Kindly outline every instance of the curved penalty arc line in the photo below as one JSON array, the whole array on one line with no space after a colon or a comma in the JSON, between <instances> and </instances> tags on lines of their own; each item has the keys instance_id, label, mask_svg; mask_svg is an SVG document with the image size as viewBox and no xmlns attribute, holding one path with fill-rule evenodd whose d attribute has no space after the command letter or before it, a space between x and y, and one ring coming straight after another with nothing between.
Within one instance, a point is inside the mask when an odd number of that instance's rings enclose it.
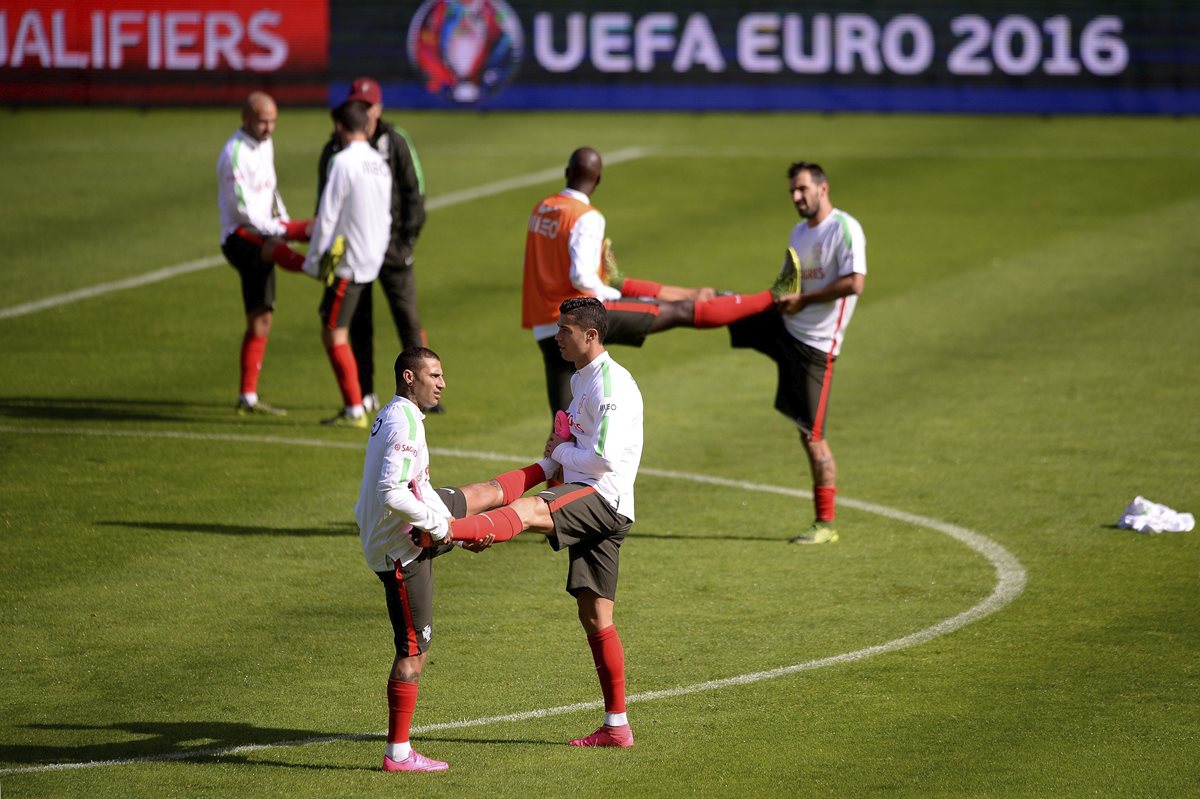
<instances>
[{"instance_id":1,"label":"curved penalty arc line","mask_svg":"<svg viewBox=\"0 0 1200 799\"><path fill-rule=\"evenodd\" d=\"M1014 601L1024 590L1028 574L1018 559L1000 544L975 531L932 518L865 501L843 497L838 500L843 506L939 532L959 542L992 563L997 580L989 595L969 609L913 633L879 644L827 657L744 674L665 689L641 692L627 697L627 704L684 696L765 681L845 663L849 663L915 646L955 631L999 611ZM0 770L0 775L44 772L250 754L265 750L381 738L382 732L315 737L268 743L227 746L131 758L38 765ZM263 435L210 434L175 431L144 431L0 426L0 432L30 434L260 443L359 450L361 443L355 443ZM411 729L411 735L545 718L604 707L599 700L499 715L422 725ZM713 485L731 489L811 499L811 493L799 489L693 473L644 467L639 473L660 478ZM434 455L498 462L520 462L524 459L507 454L431 447Z\"/></svg>"}]
</instances>

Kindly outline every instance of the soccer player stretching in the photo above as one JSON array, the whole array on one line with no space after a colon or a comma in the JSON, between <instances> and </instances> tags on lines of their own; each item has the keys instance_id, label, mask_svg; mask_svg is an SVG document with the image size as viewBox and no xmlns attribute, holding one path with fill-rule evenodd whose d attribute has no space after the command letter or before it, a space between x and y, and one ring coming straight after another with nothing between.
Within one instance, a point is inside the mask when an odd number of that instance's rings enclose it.
<instances>
[{"instance_id":1,"label":"soccer player stretching","mask_svg":"<svg viewBox=\"0 0 1200 799\"><path fill-rule=\"evenodd\" d=\"M506 541L524 530L544 534L555 551L568 549L569 565L566 589L576 600L579 618L591 649L605 704L604 724L587 736L570 741L570 745L632 747L634 740L626 715L623 647L613 620L620 547L634 520L634 485L643 447L643 402L634 378L606 352L603 342L607 325L605 306L593 297L575 297L561 303L556 340L561 356L576 366L571 381L573 399L547 443L546 452L562 470L563 483L532 496L518 498L495 510L451 521L448 538L459 542ZM505 490L506 495L519 497L521 492ZM430 543L432 538L417 536L422 543ZM542 468L535 464L526 473Z\"/></svg>"},{"instance_id":2,"label":"soccer player stretching","mask_svg":"<svg viewBox=\"0 0 1200 799\"><path fill-rule=\"evenodd\" d=\"M417 698L418 684L433 635L433 558L450 550L452 545L424 550L413 543L410 533L416 526L445 539L448 519L492 508L542 482L553 463L549 460L501 475L490 482L433 490L429 480L429 454L426 442L422 409L436 405L445 386L441 362L433 351L416 346L401 353L395 364L397 395L376 416L366 450L362 484L355 512L366 562L382 581L394 634L395 656L387 685L389 717L387 744L383 765L385 771L444 771L449 765L414 751L408 736ZM484 535L461 546L478 552L492 543L492 536Z\"/></svg>"}]
</instances>

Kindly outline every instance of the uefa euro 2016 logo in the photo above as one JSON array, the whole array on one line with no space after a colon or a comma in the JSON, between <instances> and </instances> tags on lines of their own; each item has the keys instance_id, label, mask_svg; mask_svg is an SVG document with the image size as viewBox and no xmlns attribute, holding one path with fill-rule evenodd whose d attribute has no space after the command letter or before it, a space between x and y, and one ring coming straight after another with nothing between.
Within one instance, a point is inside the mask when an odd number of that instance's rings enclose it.
<instances>
[{"instance_id":1,"label":"uefa euro 2016 logo","mask_svg":"<svg viewBox=\"0 0 1200 799\"><path fill-rule=\"evenodd\" d=\"M423 76L428 91L455 103L474 104L498 93L517 70L523 53L523 34L519 19L504 0L426 0L415 13L409 29L407 47L411 63Z\"/></svg>"}]
</instances>

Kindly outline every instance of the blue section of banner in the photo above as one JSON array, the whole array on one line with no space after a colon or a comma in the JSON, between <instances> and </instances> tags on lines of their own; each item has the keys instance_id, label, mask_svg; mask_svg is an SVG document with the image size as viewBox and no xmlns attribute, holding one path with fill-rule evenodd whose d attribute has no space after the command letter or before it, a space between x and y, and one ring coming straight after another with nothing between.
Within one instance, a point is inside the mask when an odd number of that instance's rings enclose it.
<instances>
[{"instance_id":1,"label":"blue section of banner","mask_svg":"<svg viewBox=\"0 0 1200 799\"><path fill-rule=\"evenodd\" d=\"M391 83L383 86L385 105L392 108L482 110L542 110L787 111L844 111L1073 114L1151 114L1184 115L1200 114L1200 90L1153 88L1084 89L925 87L735 86L688 86L585 84L537 86L511 85L493 98L474 105L456 105L428 93L421 83ZM331 101L346 97L348 82L331 86Z\"/></svg>"}]
</instances>

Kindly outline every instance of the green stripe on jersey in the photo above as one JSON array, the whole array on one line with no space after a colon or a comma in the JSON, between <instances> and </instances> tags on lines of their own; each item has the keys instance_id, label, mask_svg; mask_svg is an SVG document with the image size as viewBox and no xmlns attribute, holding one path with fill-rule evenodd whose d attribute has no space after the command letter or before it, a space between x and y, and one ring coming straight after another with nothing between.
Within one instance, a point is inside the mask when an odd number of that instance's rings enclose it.
<instances>
[{"instance_id":1,"label":"green stripe on jersey","mask_svg":"<svg viewBox=\"0 0 1200 799\"><path fill-rule=\"evenodd\" d=\"M406 417L407 427L409 434L408 440L414 440L412 432L415 428L416 422L411 409L407 404L400 404L400 408ZM409 472L415 458L411 458L404 461L402 471L399 479L403 481L410 479Z\"/></svg>"},{"instance_id":2,"label":"green stripe on jersey","mask_svg":"<svg viewBox=\"0 0 1200 799\"><path fill-rule=\"evenodd\" d=\"M234 186L235 184L235 193L239 207L246 208L246 202L241 184L236 180L236 176L238 168L238 162L242 145L241 139L234 141L234 147L231 162L232 170L235 177Z\"/></svg>"},{"instance_id":3,"label":"green stripe on jersey","mask_svg":"<svg viewBox=\"0 0 1200 799\"><path fill-rule=\"evenodd\" d=\"M599 456L603 456L605 451L606 441L609 426L610 418L606 415L601 422L599 434L595 448L595 453Z\"/></svg>"},{"instance_id":4,"label":"green stripe on jersey","mask_svg":"<svg viewBox=\"0 0 1200 799\"><path fill-rule=\"evenodd\" d=\"M395 130L405 141L408 147L414 169L418 182L418 189L421 195L425 195L425 180L421 163L415 147L407 132L403 129L397 127Z\"/></svg>"},{"instance_id":5,"label":"green stripe on jersey","mask_svg":"<svg viewBox=\"0 0 1200 799\"><path fill-rule=\"evenodd\" d=\"M609 361L605 360L600 365L600 370L602 382L602 393L605 401L610 400L612 393L612 380ZM595 448L596 454L600 456L604 455L605 448L610 418L606 415L602 418L600 429Z\"/></svg>"},{"instance_id":6,"label":"green stripe on jersey","mask_svg":"<svg viewBox=\"0 0 1200 799\"><path fill-rule=\"evenodd\" d=\"M843 235L844 241L847 249L853 251L852 240L849 226L843 214L839 213L835 213L835 218L838 223Z\"/></svg>"}]
</instances>

